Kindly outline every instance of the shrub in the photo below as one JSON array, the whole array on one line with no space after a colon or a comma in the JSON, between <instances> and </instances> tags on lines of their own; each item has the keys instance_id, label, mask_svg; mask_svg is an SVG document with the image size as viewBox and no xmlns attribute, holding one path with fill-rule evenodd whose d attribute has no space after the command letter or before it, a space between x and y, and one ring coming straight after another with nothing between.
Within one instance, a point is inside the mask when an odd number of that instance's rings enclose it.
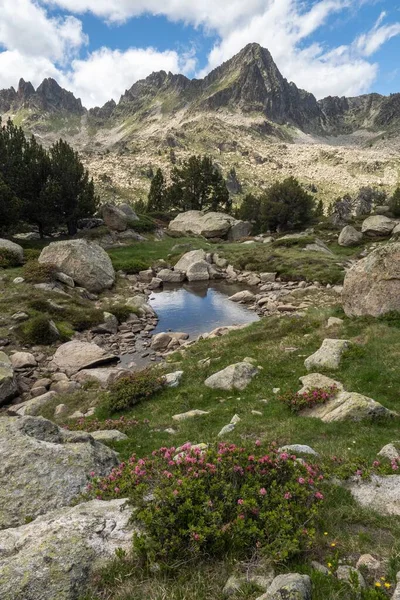
<instances>
[{"instance_id":1,"label":"shrub","mask_svg":"<svg viewBox=\"0 0 400 600\"><path fill-rule=\"evenodd\" d=\"M28 249L24 249L24 254L26 262L33 261L37 261L41 253L41 250L36 248L26 248Z\"/></svg>"},{"instance_id":2,"label":"shrub","mask_svg":"<svg viewBox=\"0 0 400 600\"><path fill-rule=\"evenodd\" d=\"M153 232L157 227L156 221L150 217L146 215L138 215L139 220L128 221L128 226L134 230L139 233Z\"/></svg>"},{"instance_id":3,"label":"shrub","mask_svg":"<svg viewBox=\"0 0 400 600\"><path fill-rule=\"evenodd\" d=\"M31 260L24 265L23 270L23 276L26 281L30 283L47 283L55 280L55 275L57 271L57 267L55 265L47 264L42 264L35 260Z\"/></svg>"},{"instance_id":4,"label":"shrub","mask_svg":"<svg viewBox=\"0 0 400 600\"><path fill-rule=\"evenodd\" d=\"M103 322L103 312L104 311L92 308L86 308L77 306L71 307L66 308L64 315L65 319L69 322L76 331L83 331L91 328Z\"/></svg>"},{"instance_id":5,"label":"shrub","mask_svg":"<svg viewBox=\"0 0 400 600\"><path fill-rule=\"evenodd\" d=\"M16 267L20 265L20 259L18 255L10 249L4 248L0 248L0 268L12 268Z\"/></svg>"},{"instance_id":6,"label":"shrub","mask_svg":"<svg viewBox=\"0 0 400 600\"><path fill-rule=\"evenodd\" d=\"M128 274L136 274L143 270L147 270L151 265L150 263L140 260L133 258L127 258L123 257L119 258L115 258L111 255L112 262L115 270L117 271L121 270Z\"/></svg>"},{"instance_id":7,"label":"shrub","mask_svg":"<svg viewBox=\"0 0 400 600\"><path fill-rule=\"evenodd\" d=\"M284 561L309 548L314 537L314 524L323 496L316 482L323 479L315 467L304 462L297 462L295 457L270 448L262 450L258 441L250 453L246 449L222 443L204 451L186 444L178 455L175 448L162 448L147 459L137 459L135 455L127 463L123 463L106 478L93 480L89 487L90 494L100 499L129 497L136 509L134 515L135 521L143 525L145 533L135 538L135 547L148 562L158 561L170 566L178 561L206 557L223 557L229 555L244 559L258 551L274 561Z\"/></svg>"},{"instance_id":8,"label":"shrub","mask_svg":"<svg viewBox=\"0 0 400 600\"><path fill-rule=\"evenodd\" d=\"M123 322L127 321L132 313L135 313L135 310L123 304L117 304L109 306L106 310L106 311L111 313L112 314L117 318L119 323L123 323Z\"/></svg>"},{"instance_id":9,"label":"shrub","mask_svg":"<svg viewBox=\"0 0 400 600\"><path fill-rule=\"evenodd\" d=\"M400 185L395 191L389 202L390 210L396 218L400 216Z\"/></svg>"},{"instance_id":10,"label":"shrub","mask_svg":"<svg viewBox=\"0 0 400 600\"><path fill-rule=\"evenodd\" d=\"M117 430L124 433L129 431L141 424L137 419L134 418L128 419L123 416L117 419L108 419L104 421L101 421L97 419L92 419L82 418L71 421L67 424L62 425L63 428L74 431L82 431L91 432L101 430ZM150 422L146 419L141 422L146 425Z\"/></svg>"},{"instance_id":11,"label":"shrub","mask_svg":"<svg viewBox=\"0 0 400 600\"><path fill-rule=\"evenodd\" d=\"M52 343L58 339L59 337L58 333L54 326L45 315L39 315L22 324L16 331L18 336L23 343L33 345L37 344L42 345L47 345Z\"/></svg>"},{"instance_id":12,"label":"shrub","mask_svg":"<svg viewBox=\"0 0 400 600\"><path fill-rule=\"evenodd\" d=\"M110 392L105 401L106 408L111 412L116 412L129 409L143 399L148 398L162 388L163 384L163 380L159 374L149 369L148 369L132 374L113 383L110 388Z\"/></svg>"},{"instance_id":13,"label":"shrub","mask_svg":"<svg viewBox=\"0 0 400 600\"><path fill-rule=\"evenodd\" d=\"M297 413L307 408L311 408L315 406L324 404L331 399L337 394L338 390L337 386L335 385L328 388L311 388L308 392L298 393L289 392L286 394L280 396L280 400L287 406L289 407L291 411Z\"/></svg>"}]
</instances>

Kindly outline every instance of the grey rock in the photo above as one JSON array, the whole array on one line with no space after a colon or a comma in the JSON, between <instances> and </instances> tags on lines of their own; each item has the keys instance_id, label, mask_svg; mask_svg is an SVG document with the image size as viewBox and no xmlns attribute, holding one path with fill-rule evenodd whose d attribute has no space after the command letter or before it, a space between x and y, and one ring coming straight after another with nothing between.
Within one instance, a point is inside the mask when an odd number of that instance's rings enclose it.
<instances>
[{"instance_id":1,"label":"grey rock","mask_svg":"<svg viewBox=\"0 0 400 600\"><path fill-rule=\"evenodd\" d=\"M365 220L362 225L362 233L367 235L382 236L387 236L391 234L393 230L399 222L385 216L377 215L375 216L371 216L366 219Z\"/></svg>"},{"instance_id":2,"label":"grey rock","mask_svg":"<svg viewBox=\"0 0 400 600\"><path fill-rule=\"evenodd\" d=\"M17 395L18 391L17 384L12 366L10 359L4 352L0 351L0 406L4 405L10 400Z\"/></svg>"},{"instance_id":3,"label":"grey rock","mask_svg":"<svg viewBox=\"0 0 400 600\"><path fill-rule=\"evenodd\" d=\"M344 282L342 297L343 305L346 315L351 316L358 316L369 315L377 317L391 311L400 311L400 242L394 242L379 247L366 257L355 264L346 274Z\"/></svg>"},{"instance_id":4,"label":"grey rock","mask_svg":"<svg viewBox=\"0 0 400 600\"><path fill-rule=\"evenodd\" d=\"M93 343L83 342L74 340L61 345L57 350L53 358L52 363L57 367L61 369L71 376L81 370L106 364L117 360L117 357L109 354L104 349Z\"/></svg>"},{"instance_id":5,"label":"grey rock","mask_svg":"<svg viewBox=\"0 0 400 600\"><path fill-rule=\"evenodd\" d=\"M327 328L329 328L343 325L344 321L342 319L334 317L329 317L327 323Z\"/></svg>"},{"instance_id":6,"label":"grey rock","mask_svg":"<svg viewBox=\"0 0 400 600\"><path fill-rule=\"evenodd\" d=\"M79 383L75 381L59 381L61 382L56 382L52 383L50 389L51 391L56 393L57 394L72 394L76 392L80 387Z\"/></svg>"},{"instance_id":7,"label":"grey rock","mask_svg":"<svg viewBox=\"0 0 400 600\"><path fill-rule=\"evenodd\" d=\"M317 452L314 449L307 445L295 444L291 444L293 445L287 445L280 448L279 448L278 452L284 452L296 454L298 453L311 455L314 456L319 456Z\"/></svg>"},{"instance_id":8,"label":"grey rock","mask_svg":"<svg viewBox=\"0 0 400 600\"><path fill-rule=\"evenodd\" d=\"M251 292L247 290L243 290L245 291L238 292L230 297L229 298L230 301L244 303L250 303L255 301L255 295Z\"/></svg>"},{"instance_id":9,"label":"grey rock","mask_svg":"<svg viewBox=\"0 0 400 600\"><path fill-rule=\"evenodd\" d=\"M206 257L205 250L199 249L185 253L181 258L175 265L174 270L183 272L187 273L186 272L192 265L201 261L205 261Z\"/></svg>"},{"instance_id":10,"label":"grey rock","mask_svg":"<svg viewBox=\"0 0 400 600\"><path fill-rule=\"evenodd\" d=\"M24 523L27 518L34 518L49 511L69 504L75 496L83 492L88 482L90 471L100 476L107 475L118 462L117 456L112 450L93 440L90 435L86 435L85 441L73 442L73 434L78 435L78 439L82 440L81 432L67 432L45 418L29 417L9 417L0 419L0 455L2 459L0 463L0 528L15 527Z\"/></svg>"},{"instance_id":11,"label":"grey rock","mask_svg":"<svg viewBox=\"0 0 400 600\"><path fill-rule=\"evenodd\" d=\"M209 412L196 409L192 409L194 410L187 411L186 413L177 414L173 416L172 417L173 420L178 422L187 420L195 417L207 415L209 414Z\"/></svg>"},{"instance_id":12,"label":"grey rock","mask_svg":"<svg viewBox=\"0 0 400 600\"><path fill-rule=\"evenodd\" d=\"M276 576L267 592L256 600L312 600L312 588L309 576L292 573Z\"/></svg>"},{"instance_id":13,"label":"grey rock","mask_svg":"<svg viewBox=\"0 0 400 600\"><path fill-rule=\"evenodd\" d=\"M342 230L339 236L338 241L338 245L345 247L349 247L358 245L363 239L363 234L350 225L346 225Z\"/></svg>"},{"instance_id":14,"label":"grey rock","mask_svg":"<svg viewBox=\"0 0 400 600\"><path fill-rule=\"evenodd\" d=\"M168 283L180 283L184 281L185 277L185 273L181 271L168 269L162 269L162 270L158 272L157 277L163 281L161 282Z\"/></svg>"},{"instance_id":15,"label":"grey rock","mask_svg":"<svg viewBox=\"0 0 400 600\"><path fill-rule=\"evenodd\" d=\"M90 292L96 293L112 287L115 281L115 272L108 254L98 245L81 239L55 242L44 248L39 258L39 262L43 264L54 264L60 271L73 279L76 284L85 288Z\"/></svg>"},{"instance_id":16,"label":"grey rock","mask_svg":"<svg viewBox=\"0 0 400 600\"><path fill-rule=\"evenodd\" d=\"M366 583L364 578L362 574L358 570L353 567L346 565L340 565L336 572L336 577L340 580L346 581L350 583L352 582L353 578L357 578L360 588L367 588Z\"/></svg>"},{"instance_id":17,"label":"grey rock","mask_svg":"<svg viewBox=\"0 0 400 600\"><path fill-rule=\"evenodd\" d=\"M186 272L186 276L189 282L206 281L210 279L209 270L209 265L204 259L199 261L191 264Z\"/></svg>"},{"instance_id":18,"label":"grey rock","mask_svg":"<svg viewBox=\"0 0 400 600\"><path fill-rule=\"evenodd\" d=\"M26 352L17 352L10 357L12 365L14 369L22 369L36 366L37 362L33 354Z\"/></svg>"},{"instance_id":19,"label":"grey rock","mask_svg":"<svg viewBox=\"0 0 400 600\"><path fill-rule=\"evenodd\" d=\"M50 391L19 404L14 405L9 408L9 412L21 416L28 416L26 415L34 416L38 415L44 407L54 400L57 395L57 393L53 391Z\"/></svg>"},{"instance_id":20,"label":"grey rock","mask_svg":"<svg viewBox=\"0 0 400 600\"><path fill-rule=\"evenodd\" d=\"M383 447L378 454L379 457L385 458L391 461L393 460L400 459L400 442L395 442L388 444Z\"/></svg>"},{"instance_id":21,"label":"grey rock","mask_svg":"<svg viewBox=\"0 0 400 600\"><path fill-rule=\"evenodd\" d=\"M251 231L251 224L239 221L229 215L223 213L213 212L205 213L201 211L189 211L179 214L168 226L171 231L187 234L201 235L207 238L222 238L227 237L232 241L248 236Z\"/></svg>"},{"instance_id":22,"label":"grey rock","mask_svg":"<svg viewBox=\"0 0 400 600\"><path fill-rule=\"evenodd\" d=\"M54 510L28 524L0 532L0 597L4 600L77 600L86 589L90 574L99 568L108 560L112 560L118 547L129 553L132 544L133 530L129 522L132 511L126 505L126 500L114 500L107 502L95 500L76 506Z\"/></svg>"},{"instance_id":23,"label":"grey rock","mask_svg":"<svg viewBox=\"0 0 400 600\"><path fill-rule=\"evenodd\" d=\"M73 279L65 273L59 272L60 273L56 273L55 278L62 283L71 288L75 288L75 283Z\"/></svg>"},{"instance_id":24,"label":"grey rock","mask_svg":"<svg viewBox=\"0 0 400 600\"><path fill-rule=\"evenodd\" d=\"M90 433L91 437L95 440L99 442L104 442L123 441L129 438L127 435L117 430L97 430L99 431L94 431Z\"/></svg>"},{"instance_id":25,"label":"grey rock","mask_svg":"<svg viewBox=\"0 0 400 600\"><path fill-rule=\"evenodd\" d=\"M229 423L229 424L223 427L218 434L218 437L222 437L234 431L236 424L234 423Z\"/></svg>"},{"instance_id":26,"label":"grey rock","mask_svg":"<svg viewBox=\"0 0 400 600\"><path fill-rule=\"evenodd\" d=\"M103 219L106 226L113 231L124 232L128 227L128 215L122 210L118 207L112 204L107 203L102 206L101 211L101 215Z\"/></svg>"},{"instance_id":27,"label":"grey rock","mask_svg":"<svg viewBox=\"0 0 400 600\"><path fill-rule=\"evenodd\" d=\"M131 370L120 368L103 368L98 368L84 369L73 375L73 380L79 382L80 384L84 384L88 382L98 382L102 388L107 388L116 381L122 378L127 377L131 374Z\"/></svg>"},{"instance_id":28,"label":"grey rock","mask_svg":"<svg viewBox=\"0 0 400 600\"><path fill-rule=\"evenodd\" d=\"M396 413L389 410L374 400L358 393L352 392L339 392L334 398L322 405L315 406L314 408L303 411L304 416L315 418L319 418L324 422L344 421L348 420L357 422L361 420L396 416Z\"/></svg>"},{"instance_id":29,"label":"grey rock","mask_svg":"<svg viewBox=\"0 0 400 600\"><path fill-rule=\"evenodd\" d=\"M164 381L166 386L169 387L173 388L178 387L182 377L184 373L183 371L175 371L177 372L170 373L163 376Z\"/></svg>"},{"instance_id":30,"label":"grey rock","mask_svg":"<svg viewBox=\"0 0 400 600\"><path fill-rule=\"evenodd\" d=\"M308 371L314 368L323 368L335 370L339 368L342 356L345 350L349 348L349 343L347 340L333 339L325 339L322 344L319 350L305 360L305 366Z\"/></svg>"},{"instance_id":31,"label":"grey rock","mask_svg":"<svg viewBox=\"0 0 400 600\"><path fill-rule=\"evenodd\" d=\"M247 362L242 362L231 365L220 371L210 376L205 382L206 386L213 389L232 390L234 389L239 390L243 390L248 386L251 381L259 372L258 368Z\"/></svg>"},{"instance_id":32,"label":"grey rock","mask_svg":"<svg viewBox=\"0 0 400 600\"><path fill-rule=\"evenodd\" d=\"M330 388L334 386L340 391L344 391L344 387L342 383L326 376L318 373L312 373L307 375L299 378L303 386L301 390L297 393L302 394L307 392L314 388Z\"/></svg>"},{"instance_id":33,"label":"grey rock","mask_svg":"<svg viewBox=\"0 0 400 600\"><path fill-rule=\"evenodd\" d=\"M0 250L3 249L12 253L16 258L19 264L22 264L24 259L24 253L23 249L20 245L6 239L1 238L0 241Z\"/></svg>"}]
</instances>

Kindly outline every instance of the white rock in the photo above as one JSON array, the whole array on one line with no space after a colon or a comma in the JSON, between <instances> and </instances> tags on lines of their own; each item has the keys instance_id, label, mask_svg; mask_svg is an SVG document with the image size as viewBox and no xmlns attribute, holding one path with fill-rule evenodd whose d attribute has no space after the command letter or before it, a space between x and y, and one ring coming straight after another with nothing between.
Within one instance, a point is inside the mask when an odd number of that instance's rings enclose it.
<instances>
[{"instance_id":1,"label":"white rock","mask_svg":"<svg viewBox=\"0 0 400 600\"><path fill-rule=\"evenodd\" d=\"M200 416L208 415L210 413L208 412L196 409L189 411L185 413L177 414L172 417L173 420L178 422L187 420L188 419Z\"/></svg>"},{"instance_id":2,"label":"white rock","mask_svg":"<svg viewBox=\"0 0 400 600\"><path fill-rule=\"evenodd\" d=\"M231 365L220 371L212 375L205 381L205 385L210 388L214 389L231 390L236 389L241 391L245 389L251 381L259 372L258 368L247 362L242 362Z\"/></svg>"},{"instance_id":3,"label":"white rock","mask_svg":"<svg viewBox=\"0 0 400 600\"><path fill-rule=\"evenodd\" d=\"M341 358L345 350L349 348L349 340L331 339L325 339L322 344L319 350L305 360L305 366L308 371L316 367L319 367L329 369L339 369Z\"/></svg>"},{"instance_id":4,"label":"white rock","mask_svg":"<svg viewBox=\"0 0 400 600\"><path fill-rule=\"evenodd\" d=\"M93 343L83 342L74 340L61 345L57 350L52 361L55 366L65 371L67 374L72 375L85 368L100 366L117 360L117 357L109 354L104 349Z\"/></svg>"}]
</instances>

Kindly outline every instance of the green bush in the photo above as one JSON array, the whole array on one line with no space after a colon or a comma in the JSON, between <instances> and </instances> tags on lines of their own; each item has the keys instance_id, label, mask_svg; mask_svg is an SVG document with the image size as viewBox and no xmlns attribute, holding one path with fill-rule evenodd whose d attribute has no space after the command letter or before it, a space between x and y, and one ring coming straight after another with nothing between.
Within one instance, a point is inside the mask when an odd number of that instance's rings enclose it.
<instances>
[{"instance_id":1,"label":"green bush","mask_svg":"<svg viewBox=\"0 0 400 600\"><path fill-rule=\"evenodd\" d=\"M60 306L54 303L49 303L47 300L38 298L39 299L34 299L29 302L29 307L38 312L46 314L68 322L76 331L83 331L91 328L103 322L103 311L90 306L70 305Z\"/></svg>"},{"instance_id":2,"label":"green bush","mask_svg":"<svg viewBox=\"0 0 400 600\"><path fill-rule=\"evenodd\" d=\"M128 226L138 233L142 233L153 232L157 227L156 221L150 217L146 215L138 215L139 220L133 220L128 222Z\"/></svg>"},{"instance_id":3,"label":"green bush","mask_svg":"<svg viewBox=\"0 0 400 600\"><path fill-rule=\"evenodd\" d=\"M110 392L106 397L104 402L106 407L110 413L117 412L129 409L143 399L148 398L162 388L163 384L163 380L160 375L150 369L146 369L136 373L132 373L129 377L123 378L112 384L110 388Z\"/></svg>"},{"instance_id":4,"label":"green bush","mask_svg":"<svg viewBox=\"0 0 400 600\"><path fill-rule=\"evenodd\" d=\"M102 499L129 497L135 509L134 521L143 524L145 533L135 538L134 545L148 563L156 561L170 567L178 561L229 556L241 559L251 557L256 552L278 562L294 557L310 547L314 538L315 521L324 497L318 487L321 476L315 467L304 462L298 462L295 457L269 448L262 448L258 440L251 450L221 443L204 451L186 444L178 455L175 448L162 448L149 458L138 460L135 456L114 470L108 478L94 479L89 489L91 494Z\"/></svg>"},{"instance_id":5,"label":"green bush","mask_svg":"<svg viewBox=\"0 0 400 600\"><path fill-rule=\"evenodd\" d=\"M14 268L20 265L20 259L18 255L11 250L4 248L0 248L0 268Z\"/></svg>"},{"instance_id":6,"label":"green bush","mask_svg":"<svg viewBox=\"0 0 400 600\"><path fill-rule=\"evenodd\" d=\"M24 250L24 254L26 262L33 261L37 261L41 253L41 250L36 248L28 248Z\"/></svg>"},{"instance_id":7,"label":"green bush","mask_svg":"<svg viewBox=\"0 0 400 600\"><path fill-rule=\"evenodd\" d=\"M396 218L400 216L400 185L395 191L389 202L390 210Z\"/></svg>"},{"instance_id":8,"label":"green bush","mask_svg":"<svg viewBox=\"0 0 400 600\"><path fill-rule=\"evenodd\" d=\"M38 315L23 323L16 331L18 336L23 343L31 345L49 345L56 341L59 337L59 335L51 324L49 318L45 315Z\"/></svg>"},{"instance_id":9,"label":"green bush","mask_svg":"<svg viewBox=\"0 0 400 600\"><path fill-rule=\"evenodd\" d=\"M35 260L31 260L24 265L23 270L23 276L26 281L30 283L47 283L51 282L55 280L55 275L57 272L57 268L55 265L47 264L42 264Z\"/></svg>"},{"instance_id":10,"label":"green bush","mask_svg":"<svg viewBox=\"0 0 400 600\"><path fill-rule=\"evenodd\" d=\"M114 305L110 305L107 309L106 307L106 311L111 313L112 314L117 318L119 323L123 323L123 322L127 321L132 313L135 313L134 309L131 308L123 304L116 304Z\"/></svg>"},{"instance_id":11,"label":"green bush","mask_svg":"<svg viewBox=\"0 0 400 600\"><path fill-rule=\"evenodd\" d=\"M111 255L112 262L115 270L117 271L121 270L128 274L136 274L143 270L147 270L151 265L151 264L142 260L128 257L114 258Z\"/></svg>"}]
</instances>

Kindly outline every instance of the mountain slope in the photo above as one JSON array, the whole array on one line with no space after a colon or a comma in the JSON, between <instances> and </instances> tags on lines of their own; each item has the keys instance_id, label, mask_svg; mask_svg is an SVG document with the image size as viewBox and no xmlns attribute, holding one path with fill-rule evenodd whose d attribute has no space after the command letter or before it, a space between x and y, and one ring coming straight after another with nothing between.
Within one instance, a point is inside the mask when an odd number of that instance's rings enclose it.
<instances>
[{"instance_id":1,"label":"mountain slope","mask_svg":"<svg viewBox=\"0 0 400 600\"><path fill-rule=\"evenodd\" d=\"M354 190L363 185L378 185L391 190L398 180L400 140L400 93L385 97L378 94L369 94L354 98L329 97L319 101L311 94L288 82L279 71L269 51L256 44L249 44L235 56L199 80L160 71L136 83L122 95L118 103L111 99L102 107L86 110L81 102L51 79L47 79L35 90L30 83L21 80L17 89L0 90L0 114L5 118L10 117L45 144L50 144L61 136L82 152L86 162L94 174L100 191L112 197L143 197L148 191L150 175L158 166L170 171L171 162L179 161L194 153L209 153L226 173L234 166L240 177L243 193L264 188L273 180L294 174L307 184L317 184L319 197L328 200L341 193Z\"/></svg>"}]
</instances>

